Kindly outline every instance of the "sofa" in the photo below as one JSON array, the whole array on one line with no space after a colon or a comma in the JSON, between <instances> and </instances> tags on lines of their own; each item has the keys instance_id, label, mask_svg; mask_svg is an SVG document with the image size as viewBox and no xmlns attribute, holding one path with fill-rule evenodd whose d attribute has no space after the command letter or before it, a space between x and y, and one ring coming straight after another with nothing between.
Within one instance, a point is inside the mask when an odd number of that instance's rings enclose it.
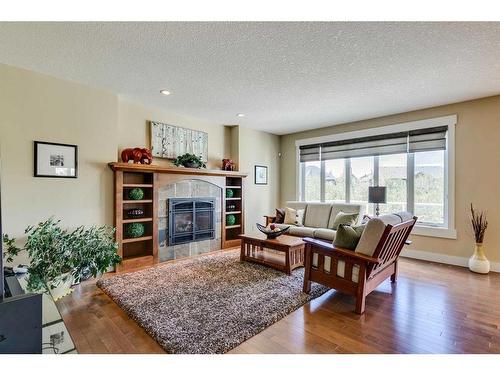
<instances>
[{"instance_id":1,"label":"sofa","mask_svg":"<svg viewBox=\"0 0 500 375\"><path fill-rule=\"evenodd\" d=\"M334 240L336 232L332 227L333 222L339 212L350 213L358 213L358 224L361 223L364 211L364 206L357 204L331 203L305 202L297 201L288 201L284 206L298 210L305 209L303 224L302 226L275 223L278 228L291 227L288 234L294 236L315 238L330 241ZM273 222L274 216L267 216L269 222Z\"/></svg>"},{"instance_id":2,"label":"sofa","mask_svg":"<svg viewBox=\"0 0 500 375\"><path fill-rule=\"evenodd\" d=\"M358 213L357 225L361 224L363 220L365 209L364 205L357 204L337 203L323 203L313 202L287 201L284 206L298 210L305 209L303 225L297 225L274 223L278 228L290 227L289 235L301 237L307 237L327 241L333 241L337 232L332 227L335 218L339 212L350 213ZM395 225L411 219L412 215L406 211L394 214L382 215L378 217L385 225ZM275 215L266 217L266 224L275 221Z\"/></svg>"}]
</instances>

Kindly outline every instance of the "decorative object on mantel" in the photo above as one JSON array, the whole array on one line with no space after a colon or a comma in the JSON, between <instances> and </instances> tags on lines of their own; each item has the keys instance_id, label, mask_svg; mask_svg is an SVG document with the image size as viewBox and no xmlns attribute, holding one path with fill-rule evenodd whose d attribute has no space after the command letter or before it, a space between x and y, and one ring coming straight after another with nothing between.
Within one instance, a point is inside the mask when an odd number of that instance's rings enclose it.
<instances>
[{"instance_id":1,"label":"decorative object on mantel","mask_svg":"<svg viewBox=\"0 0 500 375\"><path fill-rule=\"evenodd\" d=\"M126 232L127 232L127 235L131 238L138 238L143 236L145 232L145 228L144 224L140 223L130 223L132 224L128 224Z\"/></svg>"},{"instance_id":2,"label":"decorative object on mantel","mask_svg":"<svg viewBox=\"0 0 500 375\"><path fill-rule=\"evenodd\" d=\"M143 210L139 208L134 208L126 211L126 214L127 218L133 219L142 218L144 215L144 210Z\"/></svg>"},{"instance_id":3,"label":"decorative object on mantel","mask_svg":"<svg viewBox=\"0 0 500 375\"><path fill-rule=\"evenodd\" d=\"M222 159L222 170L229 171L233 171L235 170L235 166L234 162L230 159Z\"/></svg>"},{"instance_id":4,"label":"decorative object on mantel","mask_svg":"<svg viewBox=\"0 0 500 375\"><path fill-rule=\"evenodd\" d=\"M177 166L183 166L187 168L195 168L197 169L202 168L206 168L206 164L203 162L201 158L193 154L187 153L176 158L173 163Z\"/></svg>"},{"instance_id":5,"label":"decorative object on mantel","mask_svg":"<svg viewBox=\"0 0 500 375\"><path fill-rule=\"evenodd\" d=\"M255 165L255 184L260 185L267 185L268 181L268 175L267 173L268 167L266 166Z\"/></svg>"},{"instance_id":6,"label":"decorative object on mantel","mask_svg":"<svg viewBox=\"0 0 500 375\"><path fill-rule=\"evenodd\" d=\"M141 188L134 188L130 190L128 194L128 197L133 200L142 200L144 197L144 190Z\"/></svg>"},{"instance_id":7,"label":"decorative object on mantel","mask_svg":"<svg viewBox=\"0 0 500 375\"><path fill-rule=\"evenodd\" d=\"M302 292L304 268L298 268L289 276L280 271L246 262L240 262L240 256L236 251L213 254L172 263L166 263L151 269L122 274L99 280L97 285L110 297L169 353L182 354L194 353L203 354L225 353L284 317L309 301L328 291L327 287L313 283L310 295ZM193 301L197 302L193 310Z\"/></svg>"},{"instance_id":8,"label":"decorative object on mantel","mask_svg":"<svg viewBox=\"0 0 500 375\"><path fill-rule=\"evenodd\" d=\"M287 226L289 227L280 228L273 224L271 224L267 227L262 225L258 223L256 223L256 225L259 231L260 231L266 235L268 239L274 239L278 237L283 234L287 233L291 227Z\"/></svg>"},{"instance_id":9,"label":"decorative object on mantel","mask_svg":"<svg viewBox=\"0 0 500 375\"><path fill-rule=\"evenodd\" d=\"M15 245L16 239L4 234L3 241L5 248L4 255L8 263L23 250L27 252L31 262L28 267L28 277L27 290L35 292L50 292L54 301L72 292L71 285L81 280L84 275L95 277L107 271L111 267L119 263L122 259L116 254L117 246L114 240L115 229L108 226L86 228L81 226L71 232L59 226L60 221L51 218L34 226L29 226L25 231L27 238L22 249Z\"/></svg>"},{"instance_id":10,"label":"decorative object on mantel","mask_svg":"<svg viewBox=\"0 0 500 375\"><path fill-rule=\"evenodd\" d=\"M181 155L188 153L195 154L204 162L208 162L208 134L204 132L151 121L151 138L152 156L170 159L174 159Z\"/></svg>"},{"instance_id":11,"label":"decorative object on mantel","mask_svg":"<svg viewBox=\"0 0 500 375\"><path fill-rule=\"evenodd\" d=\"M146 148L125 148L121 153L121 158L123 162L128 163L130 159L136 164L140 163L141 164L152 164L152 154L150 150Z\"/></svg>"},{"instance_id":12,"label":"decorative object on mantel","mask_svg":"<svg viewBox=\"0 0 500 375\"><path fill-rule=\"evenodd\" d=\"M227 214L226 220L226 224L229 226L235 225L236 223L236 219L235 215L231 214L229 214L228 216Z\"/></svg>"},{"instance_id":13,"label":"decorative object on mantel","mask_svg":"<svg viewBox=\"0 0 500 375\"><path fill-rule=\"evenodd\" d=\"M228 204L227 207L227 211L232 211L236 210L236 205L232 204Z\"/></svg>"},{"instance_id":14,"label":"decorative object on mantel","mask_svg":"<svg viewBox=\"0 0 500 375\"><path fill-rule=\"evenodd\" d=\"M227 188L226 191L226 198L233 198L234 194L234 190L230 188Z\"/></svg>"},{"instance_id":15,"label":"decorative object on mantel","mask_svg":"<svg viewBox=\"0 0 500 375\"><path fill-rule=\"evenodd\" d=\"M34 177L46 177L69 178L77 178L77 145L34 141Z\"/></svg>"},{"instance_id":16,"label":"decorative object on mantel","mask_svg":"<svg viewBox=\"0 0 500 375\"><path fill-rule=\"evenodd\" d=\"M475 249L473 254L469 260L469 269L474 272L478 273L485 274L489 273L490 269L490 263L486 257L483 248L483 244L485 232L487 228L488 224L485 213L476 211L471 203L470 210L471 208L471 216L470 218L475 240Z\"/></svg>"}]
</instances>

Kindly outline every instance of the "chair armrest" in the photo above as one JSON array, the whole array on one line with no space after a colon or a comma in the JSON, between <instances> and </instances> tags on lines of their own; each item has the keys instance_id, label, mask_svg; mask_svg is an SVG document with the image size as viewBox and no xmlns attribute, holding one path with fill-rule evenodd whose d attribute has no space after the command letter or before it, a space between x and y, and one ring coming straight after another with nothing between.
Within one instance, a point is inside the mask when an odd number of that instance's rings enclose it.
<instances>
[{"instance_id":1,"label":"chair armrest","mask_svg":"<svg viewBox=\"0 0 500 375\"><path fill-rule=\"evenodd\" d=\"M333 249L335 253L355 259L364 261L375 264L378 264L382 262L380 259L365 255L360 253L356 253L356 252L352 250L334 247Z\"/></svg>"},{"instance_id":2,"label":"chair armrest","mask_svg":"<svg viewBox=\"0 0 500 375\"><path fill-rule=\"evenodd\" d=\"M356 253L355 251L347 249L336 247L331 243L318 240L311 238L306 237L302 240L312 245L315 247L319 247L325 255L333 256L337 254L348 257L354 259L371 263L376 264L381 263L381 260L360 253Z\"/></svg>"}]
</instances>

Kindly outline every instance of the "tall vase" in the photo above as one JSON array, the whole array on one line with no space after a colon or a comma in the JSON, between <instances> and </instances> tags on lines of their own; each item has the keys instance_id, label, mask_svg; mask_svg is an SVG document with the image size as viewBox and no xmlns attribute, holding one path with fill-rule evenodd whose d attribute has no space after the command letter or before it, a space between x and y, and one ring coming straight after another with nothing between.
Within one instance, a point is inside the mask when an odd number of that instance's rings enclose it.
<instances>
[{"instance_id":1,"label":"tall vase","mask_svg":"<svg viewBox=\"0 0 500 375\"><path fill-rule=\"evenodd\" d=\"M474 272L478 273L485 274L489 273L490 269L490 263L484 254L483 245L482 243L476 243L474 253L469 260L469 269Z\"/></svg>"}]
</instances>

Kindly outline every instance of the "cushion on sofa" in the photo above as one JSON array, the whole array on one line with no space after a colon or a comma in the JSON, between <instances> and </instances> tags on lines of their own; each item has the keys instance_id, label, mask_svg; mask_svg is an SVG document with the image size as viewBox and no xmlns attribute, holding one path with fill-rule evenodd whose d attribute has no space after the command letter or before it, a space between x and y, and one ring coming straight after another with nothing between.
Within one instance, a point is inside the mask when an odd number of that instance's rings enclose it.
<instances>
[{"instance_id":1,"label":"cushion on sofa","mask_svg":"<svg viewBox=\"0 0 500 375\"><path fill-rule=\"evenodd\" d=\"M291 224L301 226L303 225L304 216L305 210L303 209L295 209L288 207L285 208L285 213L284 224Z\"/></svg>"},{"instance_id":2,"label":"cushion on sofa","mask_svg":"<svg viewBox=\"0 0 500 375\"><path fill-rule=\"evenodd\" d=\"M321 228L315 228L314 233L314 238L316 238L329 241L333 241L335 237L336 233L336 231L331 229Z\"/></svg>"},{"instance_id":3,"label":"cushion on sofa","mask_svg":"<svg viewBox=\"0 0 500 375\"><path fill-rule=\"evenodd\" d=\"M332 209L328 225L328 228L333 229L333 224L336 217L339 212L350 213L357 213L359 214L358 218L358 222L354 224L358 224L364 213L364 209L362 205L355 204L341 203L333 203L332 205Z\"/></svg>"},{"instance_id":4,"label":"cushion on sofa","mask_svg":"<svg viewBox=\"0 0 500 375\"><path fill-rule=\"evenodd\" d=\"M356 248L355 252L370 256L372 256L381 237L385 229L386 225L380 218L373 218L367 223Z\"/></svg>"},{"instance_id":5,"label":"cushion on sofa","mask_svg":"<svg viewBox=\"0 0 500 375\"><path fill-rule=\"evenodd\" d=\"M334 220L330 229L337 230L338 230L339 225L343 224L350 225L354 225L357 221L359 214L357 213L349 213L339 212Z\"/></svg>"},{"instance_id":6,"label":"cushion on sofa","mask_svg":"<svg viewBox=\"0 0 500 375\"><path fill-rule=\"evenodd\" d=\"M284 223L285 215L285 209L283 208L278 208L276 209L275 218L276 216L275 222L276 224L280 224Z\"/></svg>"},{"instance_id":7,"label":"cushion on sofa","mask_svg":"<svg viewBox=\"0 0 500 375\"><path fill-rule=\"evenodd\" d=\"M393 225L399 224L402 222L400 216L393 214L384 214L386 215L381 215L377 217L376 218L380 220L386 225Z\"/></svg>"},{"instance_id":8,"label":"cushion on sofa","mask_svg":"<svg viewBox=\"0 0 500 375\"><path fill-rule=\"evenodd\" d=\"M338 228L333 244L337 247L351 250L355 250L366 225L357 226L355 227L341 224Z\"/></svg>"},{"instance_id":9,"label":"cushion on sofa","mask_svg":"<svg viewBox=\"0 0 500 375\"><path fill-rule=\"evenodd\" d=\"M304 226L318 228L327 228L328 223L332 206L331 204L323 203L311 203L307 205L307 207L304 222Z\"/></svg>"},{"instance_id":10,"label":"cushion on sofa","mask_svg":"<svg viewBox=\"0 0 500 375\"><path fill-rule=\"evenodd\" d=\"M291 226L289 232L290 235L302 237L313 237L315 228L300 226L302 227L295 226Z\"/></svg>"}]
</instances>

